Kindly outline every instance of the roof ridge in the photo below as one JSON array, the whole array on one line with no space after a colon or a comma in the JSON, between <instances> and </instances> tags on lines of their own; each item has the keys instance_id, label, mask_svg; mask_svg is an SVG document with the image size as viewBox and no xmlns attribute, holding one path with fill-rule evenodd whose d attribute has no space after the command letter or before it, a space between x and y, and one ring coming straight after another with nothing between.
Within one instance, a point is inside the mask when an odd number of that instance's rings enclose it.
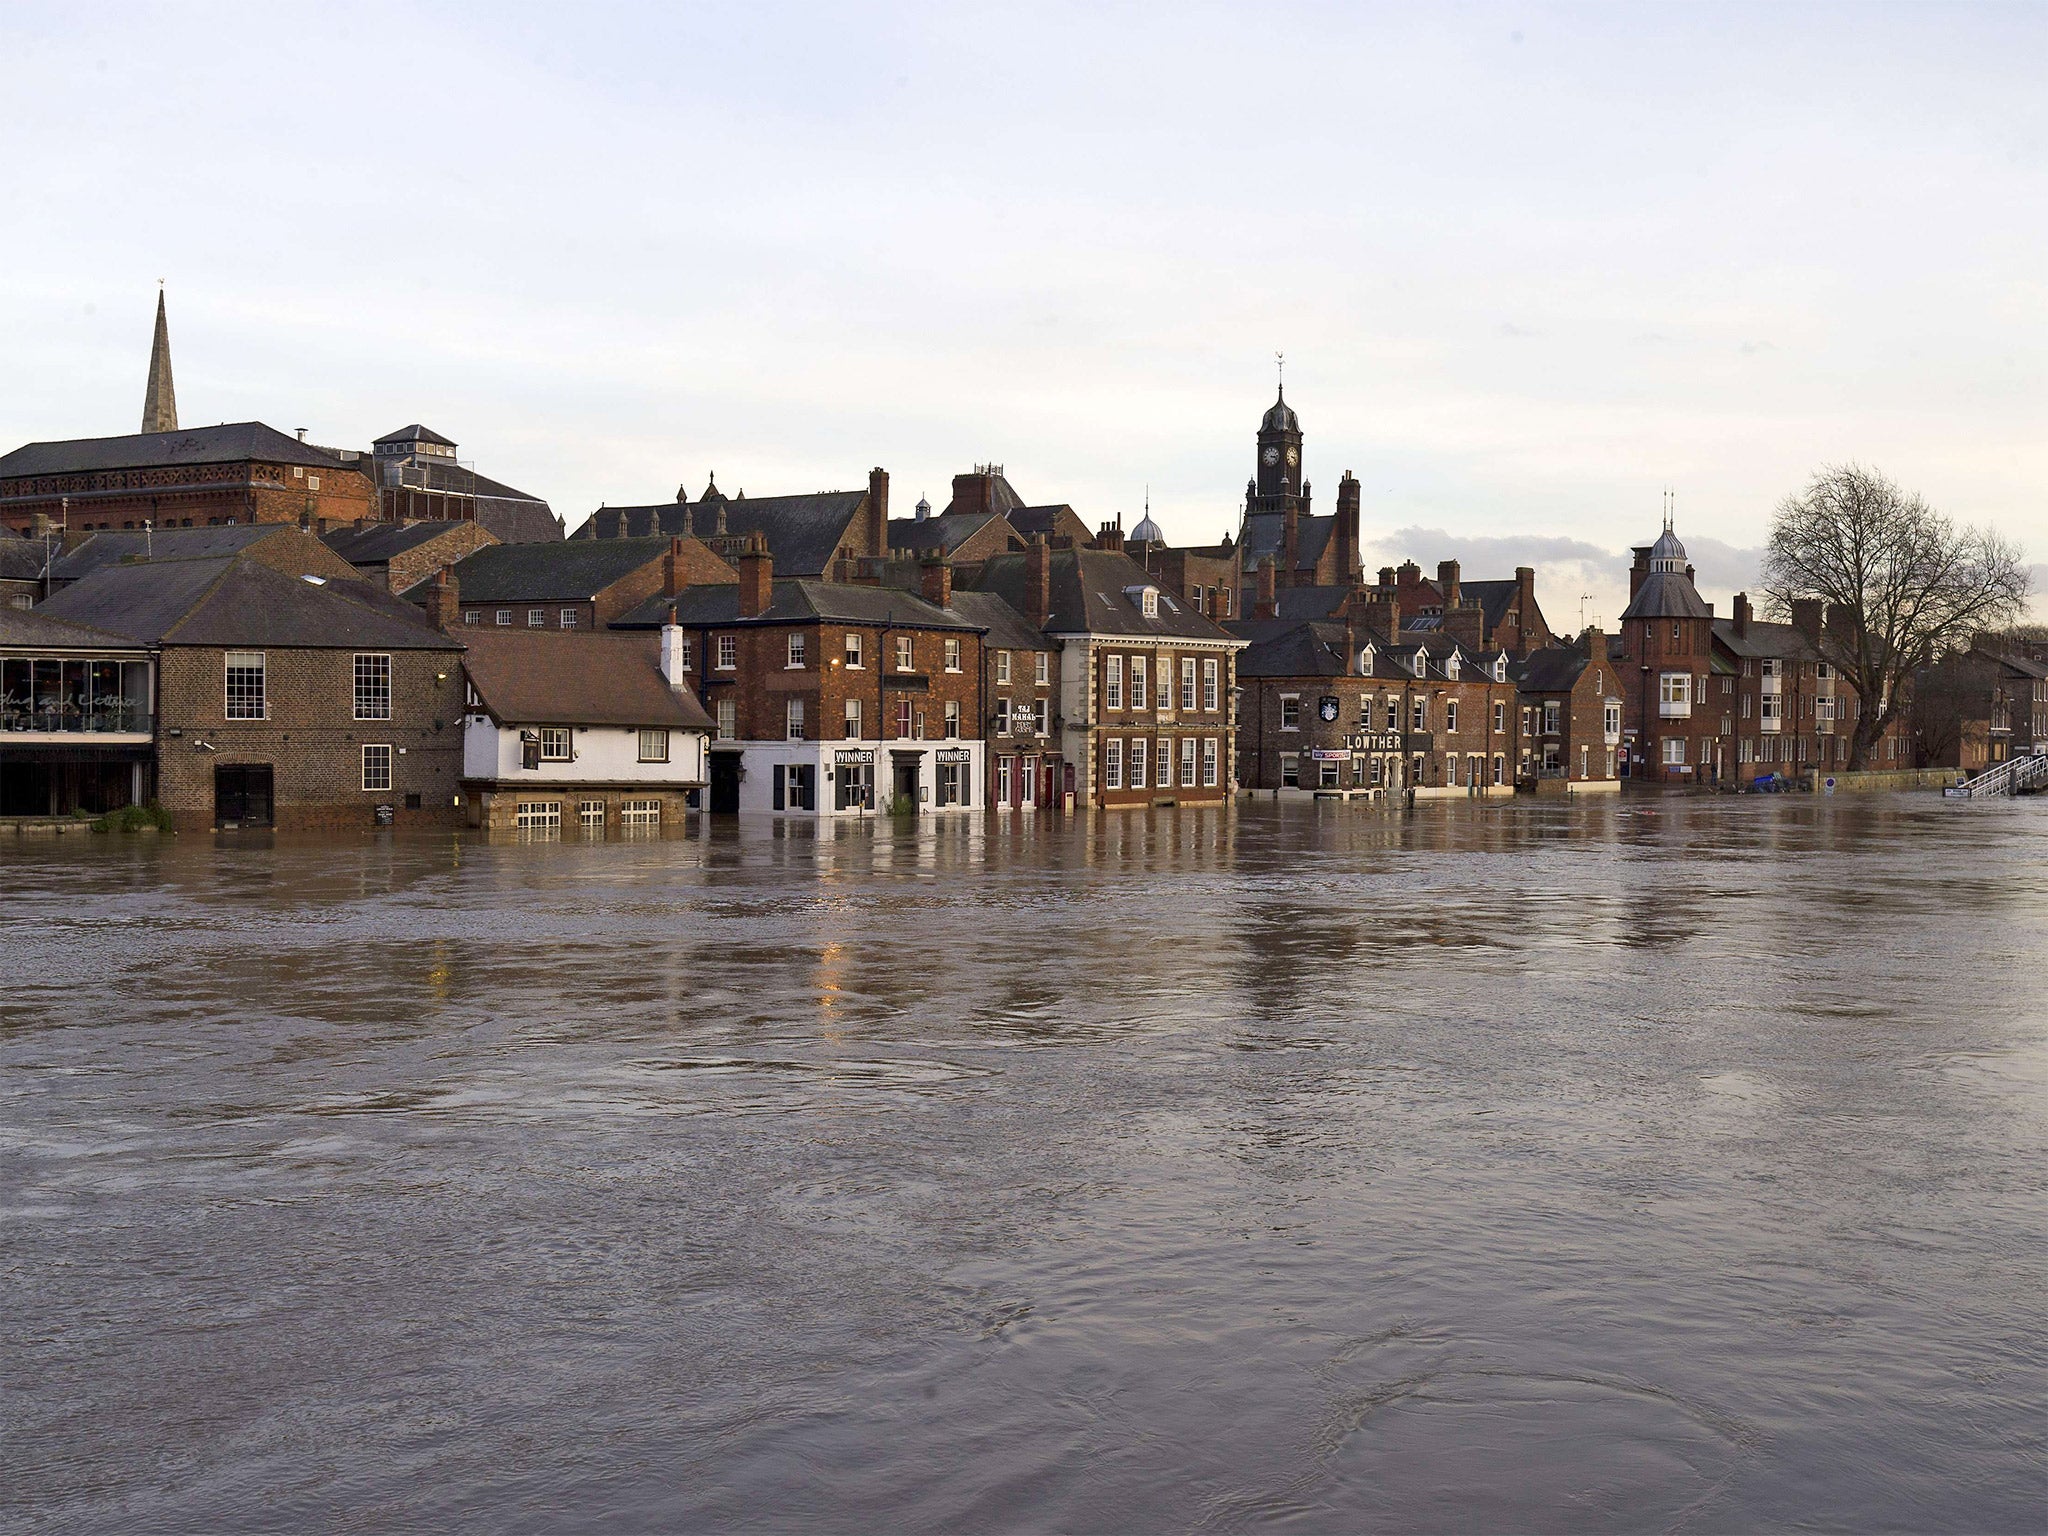
<instances>
[{"instance_id":1,"label":"roof ridge","mask_svg":"<svg viewBox=\"0 0 2048 1536\"><path fill-rule=\"evenodd\" d=\"M238 553L220 557L222 568L218 575L206 584L175 622L164 629L158 637L158 645L169 642L186 625L190 623L199 610L215 596L220 586L242 561L242 556ZM250 566L257 566L259 562L249 561Z\"/></svg>"}]
</instances>

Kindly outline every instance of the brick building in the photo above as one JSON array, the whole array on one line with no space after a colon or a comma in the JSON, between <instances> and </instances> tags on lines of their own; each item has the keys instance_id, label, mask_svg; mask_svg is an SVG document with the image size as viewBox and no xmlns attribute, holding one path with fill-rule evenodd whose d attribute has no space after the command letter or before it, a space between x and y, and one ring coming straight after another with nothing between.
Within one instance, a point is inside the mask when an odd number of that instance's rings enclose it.
<instances>
[{"instance_id":1,"label":"brick building","mask_svg":"<svg viewBox=\"0 0 2048 1536\"><path fill-rule=\"evenodd\" d=\"M994 592L955 590L952 608L982 628L986 804L993 809L1036 809L1062 806L1065 778L1057 720L1060 691L1060 648L1044 631Z\"/></svg>"},{"instance_id":2,"label":"brick building","mask_svg":"<svg viewBox=\"0 0 2048 1536\"><path fill-rule=\"evenodd\" d=\"M982 566L975 588L997 595L1058 645L1058 706L1055 718L1063 788L1081 806L1112 808L1147 805L1220 803L1232 792L1236 761L1235 660L1244 642L1173 595L1123 552L1111 528L1096 536L1113 547L1053 549L1037 538L1021 553L993 557Z\"/></svg>"},{"instance_id":3,"label":"brick building","mask_svg":"<svg viewBox=\"0 0 2048 1536\"><path fill-rule=\"evenodd\" d=\"M2048 647L2003 635L1979 634L1967 648L1958 648L1915 675L1913 719L1918 767L1957 767L1971 774L2021 756L2048 751Z\"/></svg>"},{"instance_id":4,"label":"brick building","mask_svg":"<svg viewBox=\"0 0 2048 1536\"><path fill-rule=\"evenodd\" d=\"M706 753L712 724L679 669L674 687L662 667L680 660L679 634L587 633L551 636L521 629L468 633L463 661L467 684L462 785L471 826L552 833L568 827L590 835L674 825L696 806L706 781Z\"/></svg>"},{"instance_id":5,"label":"brick building","mask_svg":"<svg viewBox=\"0 0 2048 1536\"><path fill-rule=\"evenodd\" d=\"M447 569L459 589L461 622L466 627L588 631L605 628L650 598L689 582L723 575L729 581L731 568L694 540L650 537L489 546L474 552Z\"/></svg>"},{"instance_id":6,"label":"brick building","mask_svg":"<svg viewBox=\"0 0 2048 1536\"><path fill-rule=\"evenodd\" d=\"M377 516L376 490L360 459L352 463L255 421L187 430L28 444L0 457L0 523L16 531L40 532L46 524L84 531L140 528L145 522L159 529L250 523L354 522Z\"/></svg>"},{"instance_id":7,"label":"brick building","mask_svg":"<svg viewBox=\"0 0 2048 1536\"><path fill-rule=\"evenodd\" d=\"M950 568L935 559L925 567L926 584L919 594L875 584L777 578L766 535L757 531L739 554L737 583L686 586L672 595L655 595L617 621L620 628L678 627L676 673L691 677L716 726L710 758L708 807L713 813L760 812L815 816L966 811L983 807L984 750L978 724L987 713L981 627L953 604Z\"/></svg>"},{"instance_id":8,"label":"brick building","mask_svg":"<svg viewBox=\"0 0 2048 1536\"><path fill-rule=\"evenodd\" d=\"M365 582L289 575L251 559L229 557L109 566L85 578L42 604L41 615L110 632L151 653L156 661L157 796L179 828L271 826L289 830L397 825L454 825L459 819L462 694L459 642L434 628L418 611Z\"/></svg>"},{"instance_id":9,"label":"brick building","mask_svg":"<svg viewBox=\"0 0 2048 1536\"><path fill-rule=\"evenodd\" d=\"M1607 636L1591 627L1574 642L1546 645L1528 654L1512 668L1518 689L1516 781L1542 792L1608 792L1619 788L1622 719L1625 706L1619 673L1611 656Z\"/></svg>"}]
</instances>

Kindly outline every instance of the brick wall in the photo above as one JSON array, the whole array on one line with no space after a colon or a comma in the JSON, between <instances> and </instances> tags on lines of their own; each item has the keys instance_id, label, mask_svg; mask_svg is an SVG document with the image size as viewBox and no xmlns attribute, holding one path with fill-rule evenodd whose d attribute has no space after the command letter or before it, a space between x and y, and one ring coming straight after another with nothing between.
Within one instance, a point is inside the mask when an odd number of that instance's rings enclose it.
<instances>
[{"instance_id":1,"label":"brick wall","mask_svg":"<svg viewBox=\"0 0 2048 1536\"><path fill-rule=\"evenodd\" d=\"M224 648L168 646L163 651L159 677L159 798L181 831L207 830L214 822L215 769L219 764L268 763L273 767L276 826L283 831L373 826L378 804L393 805L395 825L456 826L463 815L455 803L461 768L462 678L459 651L393 651L391 720L354 721L354 654L351 650L265 648L268 720L226 720ZM361 745L392 744L392 785L388 791L363 791ZM419 795L418 808L408 808L407 795Z\"/></svg>"},{"instance_id":2,"label":"brick wall","mask_svg":"<svg viewBox=\"0 0 2048 1536\"><path fill-rule=\"evenodd\" d=\"M402 593L477 550L499 542L488 530L473 522L462 522L436 536L393 557L386 567L387 588L394 593Z\"/></svg>"},{"instance_id":3,"label":"brick wall","mask_svg":"<svg viewBox=\"0 0 2048 1536\"><path fill-rule=\"evenodd\" d=\"M910 700L913 737L930 741L944 738L944 703L958 703L961 739L979 739L983 704L981 636L971 632L913 631L825 624L806 626L762 625L695 631L692 674L713 717L722 698L734 701L737 737L742 740L785 740L787 701L794 696L805 701L804 739L843 740L846 701L855 697L862 702L862 739L886 740L898 737L897 701ZM719 637L727 634L736 642L736 667L727 671L717 667ZM896 641L906 635L912 642L912 670L907 675L896 670ZM800 669L787 665L790 635L803 635L806 661ZM845 665L845 642L849 632L861 636L861 665ZM959 671L944 669L944 641L959 640Z\"/></svg>"},{"instance_id":4,"label":"brick wall","mask_svg":"<svg viewBox=\"0 0 2048 1536\"><path fill-rule=\"evenodd\" d=\"M19 530L28 528L39 513L54 521L64 516L63 499L70 497L70 526L75 529L139 527L145 519L160 527L259 522L299 523L311 517L349 523L378 515L375 489L366 474L350 468L328 469L244 462L159 469L114 470L72 475L15 478L0 483L0 524ZM320 483L315 490L306 477L316 477Z\"/></svg>"}]
</instances>

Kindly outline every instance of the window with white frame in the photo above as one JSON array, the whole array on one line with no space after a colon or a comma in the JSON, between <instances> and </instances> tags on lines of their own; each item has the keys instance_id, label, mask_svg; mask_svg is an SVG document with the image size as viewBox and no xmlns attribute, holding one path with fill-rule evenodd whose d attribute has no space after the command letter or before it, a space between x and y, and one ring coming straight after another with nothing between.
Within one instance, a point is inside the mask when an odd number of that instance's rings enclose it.
<instances>
[{"instance_id":1,"label":"window with white frame","mask_svg":"<svg viewBox=\"0 0 2048 1536\"><path fill-rule=\"evenodd\" d=\"M606 803L600 799L592 799L579 802L579 821L584 831L601 831L604 826L606 818Z\"/></svg>"},{"instance_id":2,"label":"window with white frame","mask_svg":"<svg viewBox=\"0 0 2048 1536\"><path fill-rule=\"evenodd\" d=\"M845 667L859 670L863 665L862 657L863 653L862 636L857 632L849 632L844 636L843 657Z\"/></svg>"},{"instance_id":3,"label":"window with white frame","mask_svg":"<svg viewBox=\"0 0 2048 1536\"><path fill-rule=\"evenodd\" d=\"M1121 738L1108 738L1104 744L1104 788L1112 790L1121 789L1123 785L1123 742Z\"/></svg>"},{"instance_id":4,"label":"window with white frame","mask_svg":"<svg viewBox=\"0 0 2048 1536\"><path fill-rule=\"evenodd\" d=\"M786 667L792 669L801 669L807 667L807 635L800 631L789 633L786 644Z\"/></svg>"},{"instance_id":5,"label":"window with white frame","mask_svg":"<svg viewBox=\"0 0 2048 1536\"><path fill-rule=\"evenodd\" d=\"M1280 765L1281 787L1299 788L1299 754L1291 752L1283 752L1280 756Z\"/></svg>"},{"instance_id":6,"label":"window with white frame","mask_svg":"<svg viewBox=\"0 0 2048 1536\"><path fill-rule=\"evenodd\" d=\"M1280 730L1295 731L1299 729L1299 722L1301 705L1299 695L1283 694L1280 699Z\"/></svg>"},{"instance_id":7,"label":"window with white frame","mask_svg":"<svg viewBox=\"0 0 2048 1536\"><path fill-rule=\"evenodd\" d=\"M1143 655L1135 655L1130 658L1130 708L1140 711L1147 709L1148 687L1148 658Z\"/></svg>"},{"instance_id":8,"label":"window with white frame","mask_svg":"<svg viewBox=\"0 0 2048 1536\"><path fill-rule=\"evenodd\" d=\"M1497 734L1505 731L1506 710L1506 703L1497 700L1493 705L1492 724L1492 729Z\"/></svg>"},{"instance_id":9,"label":"window with white frame","mask_svg":"<svg viewBox=\"0 0 2048 1536\"><path fill-rule=\"evenodd\" d=\"M1150 745L1144 738L1139 738L1131 740L1129 759L1129 786L1133 789L1143 789L1148 787L1148 770L1150 759Z\"/></svg>"},{"instance_id":10,"label":"window with white frame","mask_svg":"<svg viewBox=\"0 0 2048 1536\"><path fill-rule=\"evenodd\" d=\"M862 701L858 699L847 699L844 704L843 723L843 734L845 739L852 740L863 739Z\"/></svg>"},{"instance_id":11,"label":"window with white frame","mask_svg":"<svg viewBox=\"0 0 2048 1536\"><path fill-rule=\"evenodd\" d=\"M943 706L944 738L950 740L960 738L960 703L956 700L946 700Z\"/></svg>"},{"instance_id":12,"label":"window with white frame","mask_svg":"<svg viewBox=\"0 0 2048 1536\"><path fill-rule=\"evenodd\" d=\"M995 681L999 684L1008 684L1011 680L1011 653L1006 650L1000 650L995 653L994 671Z\"/></svg>"},{"instance_id":13,"label":"window with white frame","mask_svg":"<svg viewBox=\"0 0 2048 1536\"><path fill-rule=\"evenodd\" d=\"M1557 700L1545 700L1542 706L1542 732L1546 735L1555 735L1560 733L1562 716L1561 709L1561 702Z\"/></svg>"},{"instance_id":14,"label":"window with white frame","mask_svg":"<svg viewBox=\"0 0 2048 1536\"><path fill-rule=\"evenodd\" d=\"M661 817L661 804L659 800L646 799L642 800L625 800L620 803L620 821L623 826L650 826L659 824Z\"/></svg>"},{"instance_id":15,"label":"window with white frame","mask_svg":"<svg viewBox=\"0 0 2048 1536\"><path fill-rule=\"evenodd\" d=\"M1202 786L1207 787L1215 787L1218 783L1218 738L1204 738L1202 744Z\"/></svg>"},{"instance_id":16,"label":"window with white frame","mask_svg":"<svg viewBox=\"0 0 2048 1536\"><path fill-rule=\"evenodd\" d=\"M540 742L540 756L543 761L557 761L566 762L572 760L572 732L570 728L560 727L542 727L539 732Z\"/></svg>"},{"instance_id":17,"label":"window with white frame","mask_svg":"<svg viewBox=\"0 0 2048 1536\"><path fill-rule=\"evenodd\" d=\"M1683 765L1686 761L1686 743L1683 737L1669 736L1662 738L1662 760L1667 765Z\"/></svg>"},{"instance_id":18,"label":"window with white frame","mask_svg":"<svg viewBox=\"0 0 2048 1536\"><path fill-rule=\"evenodd\" d=\"M228 720L259 720L267 718L266 657L264 652L228 651L225 658L225 715Z\"/></svg>"},{"instance_id":19,"label":"window with white frame","mask_svg":"<svg viewBox=\"0 0 2048 1536\"><path fill-rule=\"evenodd\" d=\"M900 673L908 673L914 669L914 648L912 636L899 636L896 640L896 670Z\"/></svg>"},{"instance_id":20,"label":"window with white frame","mask_svg":"<svg viewBox=\"0 0 2048 1536\"><path fill-rule=\"evenodd\" d=\"M1502 786L1505 782L1505 755L1497 754L1492 757L1491 783L1495 786Z\"/></svg>"},{"instance_id":21,"label":"window with white frame","mask_svg":"<svg viewBox=\"0 0 2048 1536\"><path fill-rule=\"evenodd\" d=\"M1186 712L1193 712L1197 707L1197 666L1196 659L1192 657L1183 657L1181 663L1181 689L1180 708Z\"/></svg>"},{"instance_id":22,"label":"window with white frame","mask_svg":"<svg viewBox=\"0 0 2048 1536\"><path fill-rule=\"evenodd\" d=\"M544 608L530 608L527 612L527 627L535 629L545 628L546 613Z\"/></svg>"},{"instance_id":23,"label":"window with white frame","mask_svg":"<svg viewBox=\"0 0 2048 1536\"><path fill-rule=\"evenodd\" d=\"M957 637L946 637L943 643L943 667L946 672L957 673L961 671L961 640Z\"/></svg>"},{"instance_id":24,"label":"window with white frame","mask_svg":"<svg viewBox=\"0 0 2048 1536\"><path fill-rule=\"evenodd\" d=\"M393 748L388 744L364 744L361 748L361 788L365 791L388 791L392 788Z\"/></svg>"},{"instance_id":25,"label":"window with white frame","mask_svg":"<svg viewBox=\"0 0 2048 1536\"><path fill-rule=\"evenodd\" d=\"M354 718L358 720L387 720L391 718L391 657L387 654L356 654L353 659L354 685Z\"/></svg>"},{"instance_id":26,"label":"window with white frame","mask_svg":"<svg viewBox=\"0 0 2048 1536\"><path fill-rule=\"evenodd\" d=\"M1621 729L1621 701L1617 699L1604 700L1603 713L1603 733L1610 737L1618 737Z\"/></svg>"},{"instance_id":27,"label":"window with white frame","mask_svg":"<svg viewBox=\"0 0 2048 1536\"><path fill-rule=\"evenodd\" d=\"M806 734L806 701L798 696L785 700L785 740L802 741Z\"/></svg>"},{"instance_id":28,"label":"window with white frame","mask_svg":"<svg viewBox=\"0 0 2048 1536\"><path fill-rule=\"evenodd\" d=\"M1171 788L1173 764L1171 739L1162 736L1157 742L1157 767L1156 782L1160 788Z\"/></svg>"},{"instance_id":29,"label":"window with white frame","mask_svg":"<svg viewBox=\"0 0 2048 1536\"><path fill-rule=\"evenodd\" d=\"M560 830L562 805L559 801L543 802L517 802L515 825L519 830Z\"/></svg>"},{"instance_id":30,"label":"window with white frame","mask_svg":"<svg viewBox=\"0 0 2048 1536\"><path fill-rule=\"evenodd\" d=\"M481 614L479 610L464 610L463 621L466 626L478 626L481 621Z\"/></svg>"},{"instance_id":31,"label":"window with white frame","mask_svg":"<svg viewBox=\"0 0 2048 1536\"><path fill-rule=\"evenodd\" d=\"M1104 708L1119 711L1123 706L1123 656L1112 654L1105 657L1104 684Z\"/></svg>"},{"instance_id":32,"label":"window with white frame","mask_svg":"<svg viewBox=\"0 0 2048 1536\"><path fill-rule=\"evenodd\" d=\"M1391 732L1399 729L1399 713L1400 707L1398 699L1391 694L1386 698L1385 711L1386 729Z\"/></svg>"},{"instance_id":33,"label":"window with white frame","mask_svg":"<svg viewBox=\"0 0 2048 1536\"><path fill-rule=\"evenodd\" d=\"M1202 693L1202 709L1207 712L1215 712L1219 706L1219 661L1214 658L1205 658L1202 663L1203 686Z\"/></svg>"},{"instance_id":34,"label":"window with white frame","mask_svg":"<svg viewBox=\"0 0 2048 1536\"><path fill-rule=\"evenodd\" d=\"M1193 737L1183 737L1181 743L1181 765L1180 782L1183 786L1192 787L1197 783L1197 767L1198 741Z\"/></svg>"},{"instance_id":35,"label":"window with white frame","mask_svg":"<svg viewBox=\"0 0 2048 1536\"><path fill-rule=\"evenodd\" d=\"M638 761L644 763L667 763L670 759L670 742L668 730L661 728L641 728L638 732Z\"/></svg>"},{"instance_id":36,"label":"window with white frame","mask_svg":"<svg viewBox=\"0 0 2048 1536\"><path fill-rule=\"evenodd\" d=\"M722 740L732 740L737 738L736 721L736 701L728 697L719 699L716 704L715 721L718 738Z\"/></svg>"},{"instance_id":37,"label":"window with white frame","mask_svg":"<svg viewBox=\"0 0 2048 1536\"><path fill-rule=\"evenodd\" d=\"M1691 711L1692 677L1689 673L1666 672L1659 675L1659 699L1660 715L1667 718L1689 718Z\"/></svg>"},{"instance_id":38,"label":"window with white frame","mask_svg":"<svg viewBox=\"0 0 2048 1536\"><path fill-rule=\"evenodd\" d=\"M717 637L717 670L735 670L737 663L737 639L735 635L725 634Z\"/></svg>"},{"instance_id":39,"label":"window with white frame","mask_svg":"<svg viewBox=\"0 0 2048 1536\"><path fill-rule=\"evenodd\" d=\"M564 607L559 610L559 627L564 630L573 630L578 628L580 620L579 609L572 607Z\"/></svg>"},{"instance_id":40,"label":"window with white frame","mask_svg":"<svg viewBox=\"0 0 2048 1536\"><path fill-rule=\"evenodd\" d=\"M1043 687L1049 686L1049 669L1050 657L1047 652L1034 653L1034 681L1036 686Z\"/></svg>"},{"instance_id":41,"label":"window with white frame","mask_svg":"<svg viewBox=\"0 0 2048 1536\"><path fill-rule=\"evenodd\" d=\"M1007 696L1000 696L995 700L995 731L1000 734L1010 734L1012 721L1012 700Z\"/></svg>"},{"instance_id":42,"label":"window with white frame","mask_svg":"<svg viewBox=\"0 0 2048 1536\"><path fill-rule=\"evenodd\" d=\"M1448 699L1445 704L1445 723L1444 728L1447 733L1455 733L1458 729L1459 701L1455 699Z\"/></svg>"},{"instance_id":43,"label":"window with white frame","mask_svg":"<svg viewBox=\"0 0 2048 1536\"><path fill-rule=\"evenodd\" d=\"M511 610L499 607L494 614L494 623L498 626L508 626L512 624L513 616Z\"/></svg>"},{"instance_id":44,"label":"window with white frame","mask_svg":"<svg viewBox=\"0 0 2048 1536\"><path fill-rule=\"evenodd\" d=\"M678 651L678 665L680 671L689 671L693 668L694 648L693 640L688 637L680 637Z\"/></svg>"},{"instance_id":45,"label":"window with white frame","mask_svg":"<svg viewBox=\"0 0 2048 1536\"><path fill-rule=\"evenodd\" d=\"M1427 699L1419 694L1411 697L1411 717L1410 730L1418 732L1428 729L1428 706Z\"/></svg>"}]
</instances>

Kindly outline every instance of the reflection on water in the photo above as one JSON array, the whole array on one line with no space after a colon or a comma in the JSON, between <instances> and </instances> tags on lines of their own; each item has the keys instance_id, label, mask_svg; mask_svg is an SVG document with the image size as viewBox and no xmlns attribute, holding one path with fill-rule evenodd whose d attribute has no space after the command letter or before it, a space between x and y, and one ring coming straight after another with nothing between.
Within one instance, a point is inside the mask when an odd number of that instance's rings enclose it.
<instances>
[{"instance_id":1,"label":"reflection on water","mask_svg":"<svg viewBox=\"0 0 2048 1536\"><path fill-rule=\"evenodd\" d=\"M2048 1009L2048 807L1891 798L1715 803L1627 798L1607 805L1479 804L1400 814L1332 806L1031 822L693 827L627 840L79 839L0 851L8 982L0 991L1 1524L55 1530L1299 1530L2038 1529L2048 1499L2038 1415L2048 1396Z\"/></svg>"}]
</instances>

